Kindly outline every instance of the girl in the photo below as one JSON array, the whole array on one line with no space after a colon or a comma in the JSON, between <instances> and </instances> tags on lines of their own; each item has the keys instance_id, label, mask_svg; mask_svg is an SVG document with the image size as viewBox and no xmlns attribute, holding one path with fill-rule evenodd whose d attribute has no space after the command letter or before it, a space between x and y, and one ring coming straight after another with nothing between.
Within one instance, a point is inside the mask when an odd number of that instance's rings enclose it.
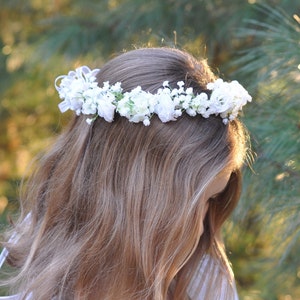
<instances>
[{"instance_id":1,"label":"girl","mask_svg":"<svg viewBox=\"0 0 300 300\"><path fill-rule=\"evenodd\" d=\"M241 180L240 170L247 153L247 140L244 128L237 116L243 105L252 100L245 89L235 81L228 83L217 80L204 60L198 61L185 52L166 48L151 48L131 51L115 58L105 64L101 70L91 70L84 66L56 79L56 87L62 100L59 106L62 112L70 109L75 111L76 115L67 128L58 138L52 149L41 160L35 174L29 180L25 194L21 200L21 215L13 230L18 237L5 244L8 254L8 263L18 271L7 282L18 294L5 299L92 299L169 300L184 299L227 300L238 299L231 268L227 259L221 237L221 227L236 205L240 196Z\"/></svg>"}]
</instances>

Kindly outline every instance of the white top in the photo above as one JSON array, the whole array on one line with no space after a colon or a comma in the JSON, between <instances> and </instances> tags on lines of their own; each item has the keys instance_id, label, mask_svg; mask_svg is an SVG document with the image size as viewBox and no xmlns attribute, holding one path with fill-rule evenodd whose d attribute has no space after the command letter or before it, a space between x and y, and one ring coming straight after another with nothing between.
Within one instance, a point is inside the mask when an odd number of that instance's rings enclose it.
<instances>
[{"instance_id":1,"label":"white top","mask_svg":"<svg viewBox=\"0 0 300 300\"><path fill-rule=\"evenodd\" d=\"M196 273L190 284L188 288L188 293L191 299L196 300L237 300L239 299L236 287L235 282L230 282L226 273L223 269L222 266L209 255L206 255L200 263ZM216 287L221 287L217 289ZM201 285L198 284L201 282Z\"/></svg>"},{"instance_id":2,"label":"white top","mask_svg":"<svg viewBox=\"0 0 300 300\"><path fill-rule=\"evenodd\" d=\"M20 294L16 294L18 295L4 296L0 296L0 300L20 300L22 299ZM29 296L27 296L25 300L32 300L32 298L30 294Z\"/></svg>"}]
</instances>

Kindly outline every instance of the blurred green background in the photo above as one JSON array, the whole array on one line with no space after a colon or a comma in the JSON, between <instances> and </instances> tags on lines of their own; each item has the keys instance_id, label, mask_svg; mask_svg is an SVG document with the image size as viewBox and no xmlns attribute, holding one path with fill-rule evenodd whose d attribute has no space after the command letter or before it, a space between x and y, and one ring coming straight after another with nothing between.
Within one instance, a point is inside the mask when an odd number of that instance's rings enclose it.
<instances>
[{"instance_id":1,"label":"blurred green background","mask_svg":"<svg viewBox=\"0 0 300 300\"><path fill-rule=\"evenodd\" d=\"M300 0L269 1L241 0L222 1L218 0L73 0L0 0L0 206L0 220L2 228L6 226L8 215L14 214L18 207L18 190L21 178L28 173L27 169L33 157L48 146L71 115L61 115L56 107L59 101L53 85L55 77L83 64L93 67L99 67L108 59L122 51L144 46L169 46L187 50L197 57L206 57L216 73L226 80L237 79L247 88L253 97L253 103L245 108L243 119L251 133L252 145L256 158L252 170L245 168L243 195L239 205L224 231L228 252L236 277L240 298L247 300L275 299L290 300L300 299L300 54Z\"/></svg>"}]
</instances>

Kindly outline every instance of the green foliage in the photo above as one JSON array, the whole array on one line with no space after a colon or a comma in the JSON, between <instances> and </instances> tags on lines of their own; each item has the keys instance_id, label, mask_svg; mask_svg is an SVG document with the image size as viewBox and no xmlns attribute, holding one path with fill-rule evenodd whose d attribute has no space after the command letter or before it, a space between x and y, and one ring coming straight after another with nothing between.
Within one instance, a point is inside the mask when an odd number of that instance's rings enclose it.
<instances>
[{"instance_id":1,"label":"green foliage","mask_svg":"<svg viewBox=\"0 0 300 300\"><path fill-rule=\"evenodd\" d=\"M238 32L238 36L243 39L246 37L250 39L249 48L245 48L240 51L240 57L234 62L239 65L239 69L236 71L240 76L244 75L245 78L252 78L249 84L265 83L266 80L280 82L280 84L289 84L300 78L299 77L299 25L300 19L295 13L293 19L280 8L272 8L269 6L261 5L256 7L257 11L261 14L261 19L250 19L247 23L247 27L242 27ZM252 80L256 74L257 80Z\"/></svg>"},{"instance_id":2,"label":"green foliage","mask_svg":"<svg viewBox=\"0 0 300 300\"><path fill-rule=\"evenodd\" d=\"M257 300L266 299L300 299L300 192L299 188L300 170L300 75L299 71L300 55L300 31L299 0L272 0L250 5L256 1L186 0L147 1L143 0L62 0L52 1L48 0L10 1L0 0L0 46L2 50L0 58L0 210L2 218L17 207L17 191L21 177L28 172L27 167L34 156L46 147L68 118L59 114L57 108L58 99L53 86L54 77L76 66L84 64L98 68L110 55L141 46L167 46L183 48L198 56L206 56L213 67L230 78L237 78L244 86L249 86L254 104L246 106L244 120L251 134L252 146L257 158L251 170L245 168L245 181L242 198L231 220L225 228L226 242L234 269L241 298Z\"/></svg>"},{"instance_id":3,"label":"green foliage","mask_svg":"<svg viewBox=\"0 0 300 300\"><path fill-rule=\"evenodd\" d=\"M299 48L300 32L300 19L295 13L293 17L288 15L280 7L275 9L265 5L255 6L263 18L249 21L238 32L239 37L243 38L249 46L240 51L240 56L233 62L235 71L234 75L244 79L250 85L255 96L255 105L249 106L245 120L252 135L253 147L258 156L252 173L246 172L243 196L234 216L235 224L239 224L242 235L248 232L255 233L249 243L245 243L248 248L254 246L259 256L251 255L251 262L254 266L261 265L259 280L254 280L251 285L261 292L253 299L277 299L289 294L294 299L299 299L300 292L299 285L300 260L299 256L300 224L300 190L299 186L300 172L300 102L299 98L300 90L299 82L300 78L299 66L300 56ZM236 250L232 244L232 253ZM237 241L233 239L230 243Z\"/></svg>"}]
</instances>

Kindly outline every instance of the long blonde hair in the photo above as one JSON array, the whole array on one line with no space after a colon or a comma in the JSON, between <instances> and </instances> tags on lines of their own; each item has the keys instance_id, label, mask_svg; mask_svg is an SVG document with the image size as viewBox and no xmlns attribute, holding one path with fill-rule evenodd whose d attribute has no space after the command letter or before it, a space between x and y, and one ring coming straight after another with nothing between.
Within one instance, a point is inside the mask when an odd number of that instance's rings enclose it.
<instances>
[{"instance_id":1,"label":"long blonde hair","mask_svg":"<svg viewBox=\"0 0 300 300\"><path fill-rule=\"evenodd\" d=\"M84 117L75 117L66 129L58 138L52 149L42 158L36 172L27 183L25 195L21 200L21 221L27 213L31 211L31 222L25 226L16 223L15 229L22 238L15 244L7 244L9 252L9 262L20 271L9 282L25 295L31 293L34 299L50 299L55 296L59 299L152 299L156 300L173 299L189 299L188 287L201 260L207 253L222 265L226 276L231 280L231 273L221 240L220 228L238 202L241 184L240 169L246 153L246 139L243 127L238 119L225 126L219 117L203 118L199 116L193 117L184 114L177 121L164 124L154 116L149 127L131 123L126 119L116 115L114 122L108 123L99 118L91 125L86 124ZM129 91L139 85L145 90L155 92L166 79L173 86L182 79L187 86L192 86L196 92L204 91L207 83L213 81L215 77L204 60L199 61L182 51L165 48L151 48L131 51L116 57L103 66L97 78L100 85L105 81L112 83L120 81L124 90ZM211 202L205 219L200 218L204 209L201 198L204 188L220 171L230 166L234 170L224 191Z\"/></svg>"}]
</instances>

